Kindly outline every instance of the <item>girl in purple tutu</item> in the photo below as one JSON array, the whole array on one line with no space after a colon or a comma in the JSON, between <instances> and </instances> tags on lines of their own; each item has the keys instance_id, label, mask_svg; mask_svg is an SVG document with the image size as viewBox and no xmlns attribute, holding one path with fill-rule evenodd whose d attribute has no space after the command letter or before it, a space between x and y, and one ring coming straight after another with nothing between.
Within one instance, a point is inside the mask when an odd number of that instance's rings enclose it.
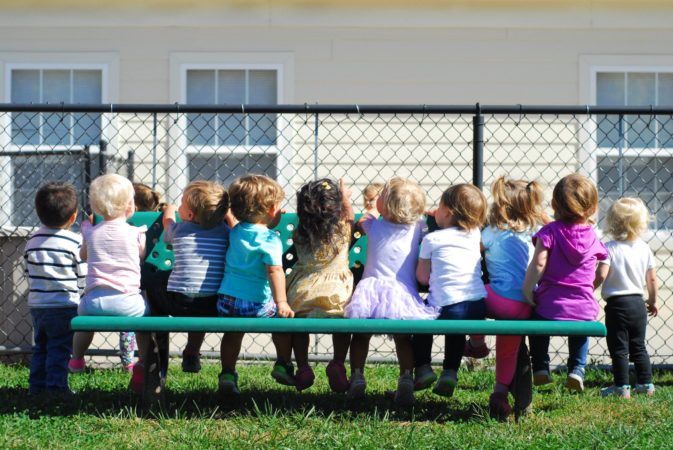
<instances>
[{"instance_id":1,"label":"girl in purple tutu","mask_svg":"<svg viewBox=\"0 0 673 450\"><path fill-rule=\"evenodd\" d=\"M424 224L421 217L425 209L425 196L417 183L401 178L393 178L384 186L376 206L381 215L380 221L375 216L368 214L359 222L362 231L368 235L367 260L362 278L345 309L345 316L351 318L412 319L434 319L438 315L434 308L425 305L418 292L415 274ZM394 401L402 406L413 403L414 384L412 374L414 361L410 335L394 335L394 339L400 366L400 375ZM350 398L363 398L366 387L364 370L371 334L355 334L351 344L351 375L349 393Z\"/></svg>"}]
</instances>

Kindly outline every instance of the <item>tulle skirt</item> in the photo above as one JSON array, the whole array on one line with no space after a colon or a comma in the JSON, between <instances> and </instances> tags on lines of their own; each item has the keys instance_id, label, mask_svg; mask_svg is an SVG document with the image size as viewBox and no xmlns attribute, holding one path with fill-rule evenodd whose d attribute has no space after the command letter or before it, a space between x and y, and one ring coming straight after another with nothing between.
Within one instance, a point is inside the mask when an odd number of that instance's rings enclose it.
<instances>
[{"instance_id":1,"label":"tulle skirt","mask_svg":"<svg viewBox=\"0 0 673 450\"><path fill-rule=\"evenodd\" d=\"M350 301L345 305L345 318L375 318L379 319L428 320L436 319L439 313L439 309L425 304L419 295L397 280L391 279L380 280L371 276L360 281L355 290Z\"/></svg>"}]
</instances>

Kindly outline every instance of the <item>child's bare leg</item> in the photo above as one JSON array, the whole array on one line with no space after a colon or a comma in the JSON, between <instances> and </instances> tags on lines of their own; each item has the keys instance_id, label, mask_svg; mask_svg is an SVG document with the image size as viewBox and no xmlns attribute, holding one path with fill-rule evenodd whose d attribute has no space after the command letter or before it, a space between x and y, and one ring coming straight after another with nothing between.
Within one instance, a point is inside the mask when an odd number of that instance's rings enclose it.
<instances>
[{"instance_id":1,"label":"child's bare leg","mask_svg":"<svg viewBox=\"0 0 673 450\"><path fill-rule=\"evenodd\" d=\"M184 353L192 355L198 355L205 338L205 333L201 332L188 332L188 338L186 346L184 350Z\"/></svg>"},{"instance_id":2,"label":"child's bare leg","mask_svg":"<svg viewBox=\"0 0 673 450\"><path fill-rule=\"evenodd\" d=\"M411 341L411 335L394 335L394 339L400 368L400 376L406 372L409 373L414 369L414 358L413 349Z\"/></svg>"},{"instance_id":3,"label":"child's bare leg","mask_svg":"<svg viewBox=\"0 0 673 450\"><path fill-rule=\"evenodd\" d=\"M333 359L343 364L345 361L349 348L351 344L351 334L332 334L333 349L334 355Z\"/></svg>"},{"instance_id":4,"label":"child's bare leg","mask_svg":"<svg viewBox=\"0 0 673 450\"><path fill-rule=\"evenodd\" d=\"M235 373L236 364L240 352L243 336L244 338L244 333L224 333L221 343L221 363L223 372L231 373Z\"/></svg>"},{"instance_id":5,"label":"child's bare leg","mask_svg":"<svg viewBox=\"0 0 673 450\"><path fill-rule=\"evenodd\" d=\"M358 334L353 334L353 336L350 348L351 374L355 370L363 371L367 356L368 355L369 343L372 336L371 334Z\"/></svg>"},{"instance_id":6,"label":"child's bare leg","mask_svg":"<svg viewBox=\"0 0 673 450\"><path fill-rule=\"evenodd\" d=\"M292 352L292 348L293 334L289 333L272 333L272 340L276 349L277 360L287 364L291 362Z\"/></svg>"},{"instance_id":7,"label":"child's bare leg","mask_svg":"<svg viewBox=\"0 0 673 450\"><path fill-rule=\"evenodd\" d=\"M94 336L94 332L75 332L73 339L73 352L72 359L82 359L91 344Z\"/></svg>"},{"instance_id":8,"label":"child's bare leg","mask_svg":"<svg viewBox=\"0 0 673 450\"><path fill-rule=\"evenodd\" d=\"M298 367L303 367L308 365L308 351L310 343L310 339L309 334L305 333L299 334L292 334L292 347L294 351L295 359Z\"/></svg>"}]
</instances>

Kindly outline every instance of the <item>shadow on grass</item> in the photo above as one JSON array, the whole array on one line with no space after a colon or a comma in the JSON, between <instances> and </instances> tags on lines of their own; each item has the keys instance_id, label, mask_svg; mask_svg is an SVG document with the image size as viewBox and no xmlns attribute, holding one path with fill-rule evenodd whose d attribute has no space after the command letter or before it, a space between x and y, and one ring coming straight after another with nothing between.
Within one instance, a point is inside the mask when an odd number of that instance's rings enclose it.
<instances>
[{"instance_id":1,"label":"shadow on grass","mask_svg":"<svg viewBox=\"0 0 673 450\"><path fill-rule=\"evenodd\" d=\"M287 390L266 390L244 391L238 398L225 398L210 390L193 390L187 393L167 391L161 404L155 405L149 413L143 414L140 398L126 391L116 390L85 389L71 396L29 396L25 388L0 388L0 415L15 414L25 414L34 419L46 416L64 417L83 414L101 417L117 416L123 414L160 418L203 418L226 419L238 416L271 416L316 414L336 420L343 419L352 420L354 416L364 415L382 420L397 421L412 421L459 422L483 419L488 416L486 406L473 403L460 403L454 399L446 400L417 399L413 408L397 408L389 395L375 393L359 401L349 400L344 394L322 393L299 393Z\"/></svg>"}]
</instances>

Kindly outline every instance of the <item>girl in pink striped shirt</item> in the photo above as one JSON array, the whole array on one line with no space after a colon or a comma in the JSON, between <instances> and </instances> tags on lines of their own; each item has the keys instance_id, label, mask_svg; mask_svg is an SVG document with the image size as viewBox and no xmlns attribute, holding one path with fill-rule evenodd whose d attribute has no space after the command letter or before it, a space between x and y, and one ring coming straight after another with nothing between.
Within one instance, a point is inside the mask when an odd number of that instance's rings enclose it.
<instances>
[{"instance_id":1,"label":"girl in pink striped shirt","mask_svg":"<svg viewBox=\"0 0 673 450\"><path fill-rule=\"evenodd\" d=\"M102 217L103 221L93 227L87 220L82 225L83 242L80 253L81 258L89 263L85 289L78 310L79 315L144 316L147 311L146 303L140 292L140 265L145 253L145 227L130 226L126 221L135 211L133 186L129 180L117 174L108 174L95 178L90 187L90 204L94 213ZM71 371L75 372L84 370L84 355L93 338L93 332L77 332L74 337L72 358L69 365ZM136 333L140 355L139 362L135 365L130 386L133 391L140 392L143 384L143 354L148 337L146 333Z\"/></svg>"}]
</instances>

